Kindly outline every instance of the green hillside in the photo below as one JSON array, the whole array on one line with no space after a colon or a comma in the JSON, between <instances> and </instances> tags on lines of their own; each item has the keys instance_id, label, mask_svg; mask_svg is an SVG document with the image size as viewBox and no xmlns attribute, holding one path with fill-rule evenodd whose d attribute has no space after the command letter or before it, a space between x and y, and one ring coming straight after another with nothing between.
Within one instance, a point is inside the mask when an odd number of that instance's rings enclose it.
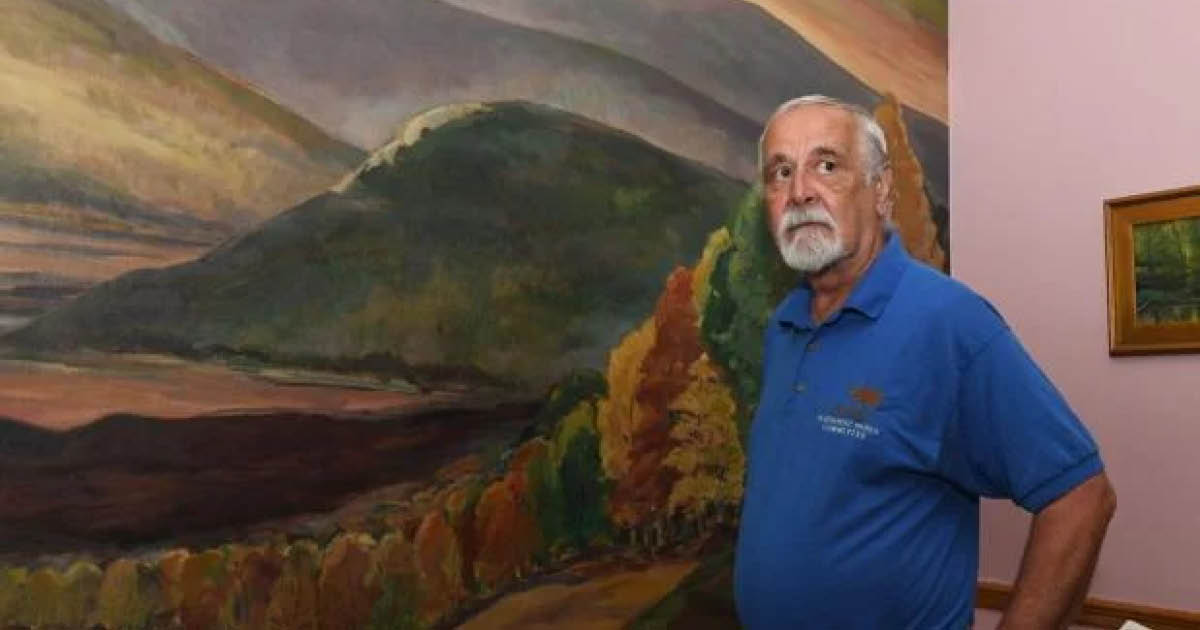
<instances>
[{"instance_id":1,"label":"green hillside","mask_svg":"<svg viewBox=\"0 0 1200 630\"><path fill-rule=\"evenodd\" d=\"M541 386L573 367L600 365L607 350L651 309L670 270L696 260L710 231L719 226L747 189L745 184L656 148L632 136L558 110L517 102L489 106L425 133L413 146L390 147L387 156L375 155L341 191L319 195L197 261L162 270L139 270L107 283L5 339L27 349L91 348L116 351L166 351L189 355L231 353L268 362L367 366L415 374L475 374L515 384Z\"/></svg>"}]
</instances>

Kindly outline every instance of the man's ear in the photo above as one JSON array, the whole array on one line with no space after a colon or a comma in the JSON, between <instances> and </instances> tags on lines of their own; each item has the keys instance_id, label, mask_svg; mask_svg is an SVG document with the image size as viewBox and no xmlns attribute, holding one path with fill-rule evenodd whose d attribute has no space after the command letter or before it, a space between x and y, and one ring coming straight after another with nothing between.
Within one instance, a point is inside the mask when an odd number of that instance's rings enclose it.
<instances>
[{"instance_id":1,"label":"man's ear","mask_svg":"<svg viewBox=\"0 0 1200 630\"><path fill-rule=\"evenodd\" d=\"M885 167L876 179L874 183L875 204L876 210L879 216L884 219L890 219L894 203L893 170L889 167Z\"/></svg>"}]
</instances>

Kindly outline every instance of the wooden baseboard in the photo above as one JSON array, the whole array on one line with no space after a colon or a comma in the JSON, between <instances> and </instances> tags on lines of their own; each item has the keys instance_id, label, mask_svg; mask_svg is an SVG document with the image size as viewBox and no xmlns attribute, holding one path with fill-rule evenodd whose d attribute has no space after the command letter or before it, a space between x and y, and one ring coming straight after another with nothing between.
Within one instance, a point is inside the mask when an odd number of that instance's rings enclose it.
<instances>
[{"instance_id":1,"label":"wooden baseboard","mask_svg":"<svg viewBox=\"0 0 1200 630\"><path fill-rule=\"evenodd\" d=\"M1147 626L1153 630L1200 630L1200 612L1159 608L1150 606L1088 597L1085 602L1080 615L1075 623L1083 624L1108 629L1117 629L1127 620L1132 620ZM1011 596L1012 586L1001 582L980 581L977 590L977 607L998 610L1004 610Z\"/></svg>"}]
</instances>

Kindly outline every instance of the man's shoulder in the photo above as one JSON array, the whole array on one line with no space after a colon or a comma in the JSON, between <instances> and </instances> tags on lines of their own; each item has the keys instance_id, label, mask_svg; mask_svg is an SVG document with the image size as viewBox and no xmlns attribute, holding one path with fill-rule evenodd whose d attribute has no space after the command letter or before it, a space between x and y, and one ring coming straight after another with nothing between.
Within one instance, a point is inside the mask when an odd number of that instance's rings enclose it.
<instances>
[{"instance_id":1,"label":"man's shoulder","mask_svg":"<svg viewBox=\"0 0 1200 630\"><path fill-rule=\"evenodd\" d=\"M995 312L986 299L965 283L917 260L910 260L897 290L896 296L906 303L911 303L921 310L932 314L945 315L947 310L956 313L967 312L980 307Z\"/></svg>"},{"instance_id":2,"label":"man's shoulder","mask_svg":"<svg viewBox=\"0 0 1200 630\"><path fill-rule=\"evenodd\" d=\"M989 300L967 284L942 272L917 261L913 261L897 290L897 316L907 319L930 331L944 336L970 353L983 346L993 337L1008 327L1001 314Z\"/></svg>"}]
</instances>

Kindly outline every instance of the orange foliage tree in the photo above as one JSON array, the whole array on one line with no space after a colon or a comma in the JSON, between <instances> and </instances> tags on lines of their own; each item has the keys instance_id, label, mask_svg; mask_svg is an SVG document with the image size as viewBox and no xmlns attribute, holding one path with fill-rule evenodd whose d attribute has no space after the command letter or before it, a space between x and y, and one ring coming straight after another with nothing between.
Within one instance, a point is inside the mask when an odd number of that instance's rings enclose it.
<instances>
[{"instance_id":1,"label":"orange foliage tree","mask_svg":"<svg viewBox=\"0 0 1200 630\"><path fill-rule=\"evenodd\" d=\"M510 460L507 474L487 487L476 506L474 535L478 551L474 566L475 576L480 586L488 591L495 591L530 571L534 554L541 545L541 534L531 501L530 490L532 485L529 472L531 462L545 457L548 451L547 441L539 438L526 443L519 448Z\"/></svg>"},{"instance_id":2,"label":"orange foliage tree","mask_svg":"<svg viewBox=\"0 0 1200 630\"><path fill-rule=\"evenodd\" d=\"M334 539L327 549L322 563L318 580L319 630L360 630L369 620L374 603L379 594L378 576L372 556L374 541L367 534L343 534Z\"/></svg>"},{"instance_id":3,"label":"orange foliage tree","mask_svg":"<svg viewBox=\"0 0 1200 630\"><path fill-rule=\"evenodd\" d=\"M280 577L273 586L267 611L266 629L271 630L317 630L318 580L321 556L316 544L310 541L299 541L289 546L284 555Z\"/></svg>"},{"instance_id":4,"label":"orange foliage tree","mask_svg":"<svg viewBox=\"0 0 1200 630\"><path fill-rule=\"evenodd\" d=\"M232 589L229 626L234 630L258 630L266 627L268 611L274 586L283 572L284 557L280 550L274 547L252 547L240 549L234 568L234 582Z\"/></svg>"},{"instance_id":5,"label":"orange foliage tree","mask_svg":"<svg viewBox=\"0 0 1200 630\"><path fill-rule=\"evenodd\" d=\"M690 380L688 368L702 353L698 324L699 320L692 297L692 272L685 268L677 268L668 277L665 290L657 303L653 318L654 341L640 363L639 378L633 396L635 424L631 433L628 472L617 480L610 499L614 523L622 527L637 529L652 526L657 531L661 542L661 528L669 495L678 472L661 464L672 446L669 410L671 401L687 389Z\"/></svg>"},{"instance_id":6,"label":"orange foliage tree","mask_svg":"<svg viewBox=\"0 0 1200 630\"><path fill-rule=\"evenodd\" d=\"M431 625L449 612L466 597L465 581L463 576L461 543L446 518L441 508L437 507L426 514L417 530L415 540L417 567L422 586L420 613L422 621Z\"/></svg>"},{"instance_id":7,"label":"orange foliage tree","mask_svg":"<svg viewBox=\"0 0 1200 630\"><path fill-rule=\"evenodd\" d=\"M180 612L181 621L185 630L209 630L215 627L221 618L230 589L231 581L226 565L225 554L214 548L201 553L190 555L184 561L181 579L182 597Z\"/></svg>"}]
</instances>

